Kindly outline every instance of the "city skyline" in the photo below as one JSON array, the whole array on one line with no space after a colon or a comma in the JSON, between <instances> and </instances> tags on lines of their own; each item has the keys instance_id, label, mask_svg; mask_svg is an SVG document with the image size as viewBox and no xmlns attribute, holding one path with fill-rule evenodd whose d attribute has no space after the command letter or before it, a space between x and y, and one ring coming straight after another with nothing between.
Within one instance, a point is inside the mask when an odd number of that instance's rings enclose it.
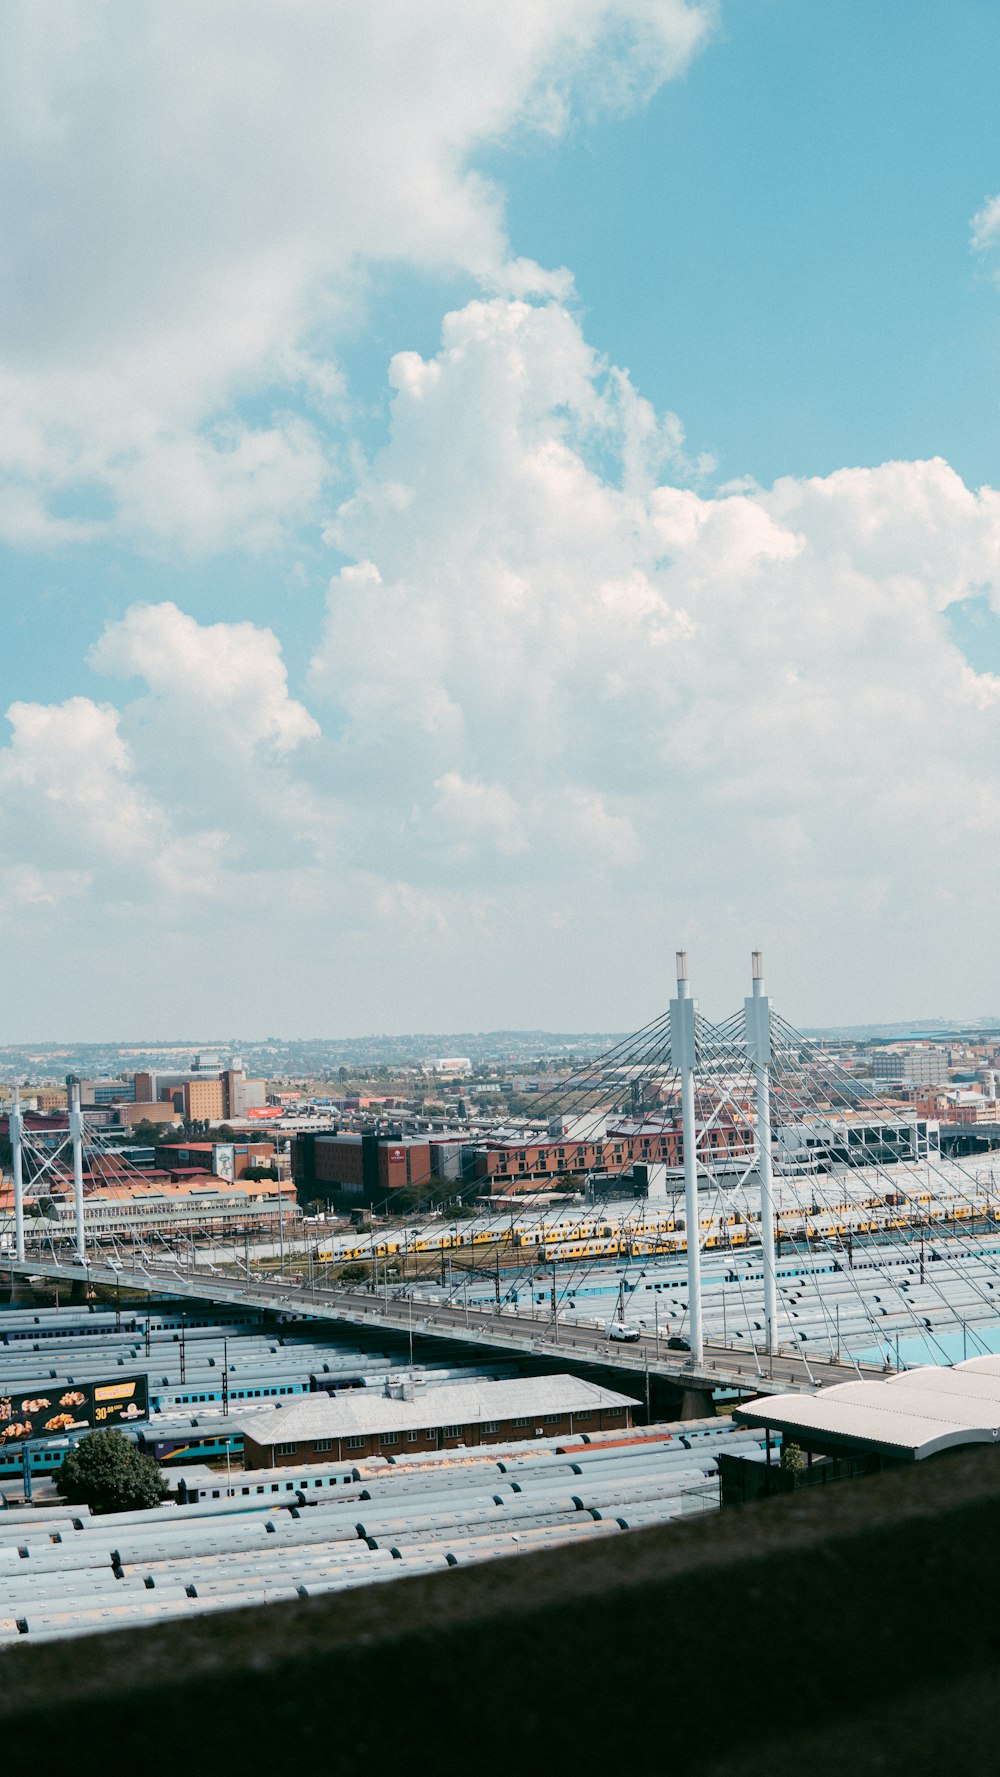
<instances>
[{"instance_id":1,"label":"city skyline","mask_svg":"<svg viewBox=\"0 0 1000 1777\"><path fill-rule=\"evenodd\" d=\"M108 4L9 7L4 16L0 385L7 414L0 522L0 896L6 935L1 1043L124 1041L189 1027L192 1001L232 1028L335 1033L630 1029L667 1005L676 945L689 948L693 992L714 1017L748 992L750 948L763 945L775 1004L809 1030L973 1019L1000 996L989 940L1000 856L1000 434L1000 172L989 103L1000 69L1000 17L979 0L911 7L904 21L840 0L820 16L802 0L570 0L502 9L446 0L421 10L297 0L294 30L265 2L153 12Z\"/></svg>"}]
</instances>

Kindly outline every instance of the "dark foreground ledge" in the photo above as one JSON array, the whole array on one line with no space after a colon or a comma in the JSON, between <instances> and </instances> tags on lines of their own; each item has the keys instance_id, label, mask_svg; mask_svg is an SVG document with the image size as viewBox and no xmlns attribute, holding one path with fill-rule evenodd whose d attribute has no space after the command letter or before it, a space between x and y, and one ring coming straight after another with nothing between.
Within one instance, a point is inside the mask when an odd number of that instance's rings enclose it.
<instances>
[{"instance_id":1,"label":"dark foreground ledge","mask_svg":"<svg viewBox=\"0 0 1000 1777\"><path fill-rule=\"evenodd\" d=\"M1000 1452L990 1449L863 1481L791 1496L677 1526L610 1537L592 1545L195 1621L33 1647L27 1642L0 1653L0 1744L4 1771L65 1768L71 1773L169 1769L189 1774L322 1772L547 1773L772 1777L775 1772L925 1774L994 1768L1000 1583Z\"/></svg>"}]
</instances>

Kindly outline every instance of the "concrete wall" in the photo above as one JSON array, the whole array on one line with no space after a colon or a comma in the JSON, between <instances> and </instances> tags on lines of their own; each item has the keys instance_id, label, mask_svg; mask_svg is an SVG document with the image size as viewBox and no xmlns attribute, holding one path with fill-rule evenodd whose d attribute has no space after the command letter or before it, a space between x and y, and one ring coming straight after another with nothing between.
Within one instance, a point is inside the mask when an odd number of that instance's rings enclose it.
<instances>
[{"instance_id":1,"label":"concrete wall","mask_svg":"<svg viewBox=\"0 0 1000 1777\"><path fill-rule=\"evenodd\" d=\"M517 1773L606 1777L620 1770L646 1777L676 1771L687 1777L876 1777L924 1777L992 1771L996 1764L996 1675L1000 1636L989 1601L1000 1589L1000 1462L992 1449L887 1476L818 1490L657 1529L608 1535L588 1545L160 1627L4 1650L0 1729L5 1769L20 1773L51 1762L55 1743L77 1777L170 1762L190 1777L319 1771L330 1777L403 1769L453 1777L489 1763Z\"/></svg>"}]
</instances>

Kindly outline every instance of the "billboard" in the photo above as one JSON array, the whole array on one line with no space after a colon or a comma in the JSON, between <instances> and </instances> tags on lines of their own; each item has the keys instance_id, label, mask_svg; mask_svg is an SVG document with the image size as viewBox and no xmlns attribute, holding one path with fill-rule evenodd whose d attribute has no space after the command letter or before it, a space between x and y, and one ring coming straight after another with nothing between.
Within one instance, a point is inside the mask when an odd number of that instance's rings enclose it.
<instances>
[{"instance_id":1,"label":"billboard","mask_svg":"<svg viewBox=\"0 0 1000 1777\"><path fill-rule=\"evenodd\" d=\"M235 1145L230 1143L214 1143L213 1148L213 1170L216 1176L230 1183L235 1182Z\"/></svg>"},{"instance_id":2,"label":"billboard","mask_svg":"<svg viewBox=\"0 0 1000 1777\"><path fill-rule=\"evenodd\" d=\"M0 1448L8 1448L27 1439L41 1439L127 1424L148 1418L148 1378L143 1375L100 1382L83 1382L67 1386L44 1383L32 1388L0 1393Z\"/></svg>"}]
</instances>

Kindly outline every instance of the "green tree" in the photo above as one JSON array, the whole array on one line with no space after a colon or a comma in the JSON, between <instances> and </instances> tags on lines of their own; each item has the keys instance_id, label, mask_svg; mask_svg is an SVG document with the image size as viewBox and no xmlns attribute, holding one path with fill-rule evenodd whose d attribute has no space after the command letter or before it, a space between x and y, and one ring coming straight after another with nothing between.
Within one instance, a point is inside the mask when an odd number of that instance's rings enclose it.
<instances>
[{"instance_id":1,"label":"green tree","mask_svg":"<svg viewBox=\"0 0 1000 1777\"><path fill-rule=\"evenodd\" d=\"M372 1270L369 1265L358 1263L353 1263L344 1266L339 1275L340 1281L344 1283L367 1282L372 1281Z\"/></svg>"},{"instance_id":2,"label":"green tree","mask_svg":"<svg viewBox=\"0 0 1000 1777\"><path fill-rule=\"evenodd\" d=\"M805 1465L805 1459L801 1448L793 1442L782 1443L780 1458L780 1467L784 1472L798 1473Z\"/></svg>"},{"instance_id":3,"label":"green tree","mask_svg":"<svg viewBox=\"0 0 1000 1777\"><path fill-rule=\"evenodd\" d=\"M121 1431L109 1428L92 1432L83 1438L77 1448L65 1457L58 1475L59 1490L71 1504L87 1504L95 1514L144 1509L159 1505L170 1490L156 1462L137 1448Z\"/></svg>"},{"instance_id":4,"label":"green tree","mask_svg":"<svg viewBox=\"0 0 1000 1777\"><path fill-rule=\"evenodd\" d=\"M129 1140L140 1145L158 1145L175 1138L177 1126L142 1119L131 1128Z\"/></svg>"}]
</instances>

